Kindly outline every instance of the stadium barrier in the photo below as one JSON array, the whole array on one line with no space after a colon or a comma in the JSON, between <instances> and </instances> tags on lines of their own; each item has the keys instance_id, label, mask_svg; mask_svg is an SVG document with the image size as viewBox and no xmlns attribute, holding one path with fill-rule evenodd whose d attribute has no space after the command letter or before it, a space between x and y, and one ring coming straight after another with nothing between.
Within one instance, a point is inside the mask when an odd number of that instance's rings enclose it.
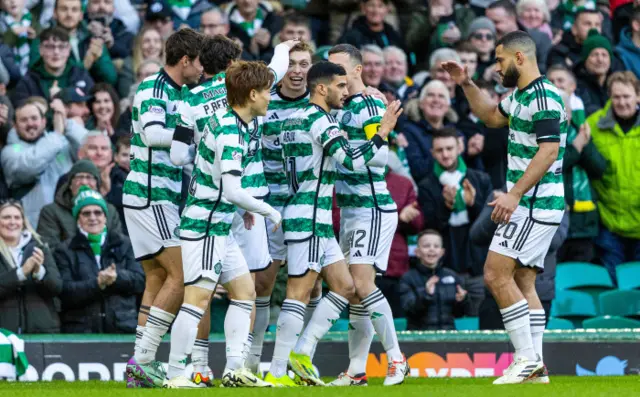
<instances>
[{"instance_id":1,"label":"stadium barrier","mask_svg":"<svg viewBox=\"0 0 640 397\"><path fill-rule=\"evenodd\" d=\"M412 376L429 377L467 377L500 376L512 361L513 350L505 333L501 331L427 331L421 332L399 332L401 348L409 361ZM123 381L125 364L133 350L134 337L129 335L23 335L26 353L30 363L27 380L110 380ZM547 331L545 335L544 358L550 372L559 375L640 375L640 329L608 330ZM347 332L335 332L329 334L318 347L314 362L322 376L334 376L348 367ZM223 335L214 334L210 339L209 365L216 377L220 377L225 361L225 348ZM372 377L382 377L386 375L387 359L378 340L373 343L367 366L367 374ZM272 354L274 334L267 334L261 370L267 371ZM160 347L158 357L164 359L168 358L169 340L167 336Z\"/></svg>"}]
</instances>

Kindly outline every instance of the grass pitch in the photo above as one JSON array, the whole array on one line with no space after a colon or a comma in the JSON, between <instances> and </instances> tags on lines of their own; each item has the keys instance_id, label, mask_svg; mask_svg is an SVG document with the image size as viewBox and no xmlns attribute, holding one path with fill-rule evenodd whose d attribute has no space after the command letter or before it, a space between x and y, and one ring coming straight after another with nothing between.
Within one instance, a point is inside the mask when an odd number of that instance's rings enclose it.
<instances>
[{"instance_id":1,"label":"grass pitch","mask_svg":"<svg viewBox=\"0 0 640 397\"><path fill-rule=\"evenodd\" d=\"M378 397L406 397L410 396L435 397L461 396L466 397L496 397L500 396L519 397L533 396L537 397L574 396L579 397L602 396L613 397L640 396L640 376L612 377L570 377L552 376L550 385L527 385L493 386L491 378L409 378L404 385L393 387L381 387L382 379L370 379L370 387L334 388L304 387L285 389L226 389L222 388L189 390L145 389L126 389L124 382L101 382L97 381L79 382L66 382L62 381L23 383L0 382L0 397L60 397L64 396L81 397L129 397L166 395L179 396L254 397L287 397L291 396L320 397L330 396L361 397L373 397L375 393L380 393Z\"/></svg>"}]
</instances>

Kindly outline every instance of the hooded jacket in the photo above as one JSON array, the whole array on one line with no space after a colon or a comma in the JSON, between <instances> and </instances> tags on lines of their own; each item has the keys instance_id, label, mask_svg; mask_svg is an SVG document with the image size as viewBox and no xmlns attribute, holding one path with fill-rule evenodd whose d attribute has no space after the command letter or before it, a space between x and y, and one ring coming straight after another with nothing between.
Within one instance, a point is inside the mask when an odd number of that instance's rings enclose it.
<instances>
[{"instance_id":1,"label":"hooded jacket","mask_svg":"<svg viewBox=\"0 0 640 397\"><path fill-rule=\"evenodd\" d=\"M72 120L67 120L64 136L55 132L46 132L34 142L23 141L18 135L15 129L10 130L7 140L7 145L2 150L0 157L5 179L15 198L21 199L26 215L33 227L37 227L39 215L42 208L53 201L55 196L55 187L59 178L69 171L77 157L78 151L85 137L86 130Z\"/></svg>"},{"instance_id":2,"label":"hooded jacket","mask_svg":"<svg viewBox=\"0 0 640 397\"><path fill-rule=\"evenodd\" d=\"M631 71L640 79L640 47L636 46L632 39L632 33L629 27L624 27L620 35L620 41L614 50L627 69Z\"/></svg>"},{"instance_id":3,"label":"hooded jacket","mask_svg":"<svg viewBox=\"0 0 640 397\"><path fill-rule=\"evenodd\" d=\"M64 241L74 237L77 232L77 222L72 215L73 199L70 188L71 178L67 178L67 181L60 186L57 191L54 202L43 207L41 212L37 230L38 233L49 246L54 250ZM122 227L117 209L111 203L107 203L107 230L122 233Z\"/></svg>"},{"instance_id":4,"label":"hooded jacket","mask_svg":"<svg viewBox=\"0 0 640 397\"><path fill-rule=\"evenodd\" d=\"M353 23L350 29L347 29L338 42L351 44L357 48L361 48L365 45L374 44L382 48L390 46L395 46L404 49L405 45L401 35L390 25L388 23L384 23L384 28L382 32L375 32L371 30L367 24L365 16L359 16Z\"/></svg>"}]
</instances>

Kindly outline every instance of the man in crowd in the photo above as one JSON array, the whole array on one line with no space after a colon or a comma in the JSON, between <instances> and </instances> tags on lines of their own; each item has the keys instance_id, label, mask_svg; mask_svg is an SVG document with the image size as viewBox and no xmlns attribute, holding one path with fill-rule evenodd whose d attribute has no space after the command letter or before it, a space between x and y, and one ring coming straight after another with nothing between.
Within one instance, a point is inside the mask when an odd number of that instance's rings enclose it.
<instances>
[{"instance_id":1,"label":"man in crowd","mask_svg":"<svg viewBox=\"0 0 640 397\"><path fill-rule=\"evenodd\" d=\"M165 0L157 0L150 3L147 8L145 19L146 24L153 26L161 35L164 40L167 40L174 32L174 24L172 18L172 14L170 6Z\"/></svg>"},{"instance_id":2,"label":"man in crowd","mask_svg":"<svg viewBox=\"0 0 640 397\"><path fill-rule=\"evenodd\" d=\"M368 86L375 88L379 88L381 84L385 71L385 65L384 54L381 48L376 45L370 44L372 45L366 45L362 47L361 52L363 59L363 70L362 74L363 82Z\"/></svg>"},{"instance_id":3,"label":"man in crowd","mask_svg":"<svg viewBox=\"0 0 640 397\"><path fill-rule=\"evenodd\" d=\"M40 55L27 73L18 83L14 92L13 99L13 104L19 104L30 96L36 96L51 100L60 90L68 87L79 88L85 92L89 92L94 85L94 81L86 70L72 61L70 39L68 32L60 27L51 27L41 33L38 47Z\"/></svg>"},{"instance_id":4,"label":"man in crowd","mask_svg":"<svg viewBox=\"0 0 640 397\"><path fill-rule=\"evenodd\" d=\"M283 21L281 17L274 11L273 7L269 2L260 0L240 0L229 3L225 10L226 15L231 25L231 35L242 41L243 47L256 58L262 59L263 55L273 51L272 42L273 37L281 30Z\"/></svg>"},{"instance_id":5,"label":"man in crowd","mask_svg":"<svg viewBox=\"0 0 640 397\"><path fill-rule=\"evenodd\" d=\"M582 47L581 54L581 60L578 64L575 69L577 80L577 86L576 95L580 97L584 104L585 114L588 116L604 107L609 97L606 81L608 76L615 71L614 66L614 56L611 43L606 37L600 34L595 29L590 31L589 36L585 41Z\"/></svg>"},{"instance_id":6,"label":"man in crowd","mask_svg":"<svg viewBox=\"0 0 640 397\"><path fill-rule=\"evenodd\" d=\"M623 62L626 69L631 70L640 80L640 7L636 7L633 12L629 26L623 28L620 37L620 42L616 48L616 52Z\"/></svg>"},{"instance_id":7,"label":"man in crowd","mask_svg":"<svg viewBox=\"0 0 640 397\"><path fill-rule=\"evenodd\" d=\"M488 81L494 81L493 74L495 61L494 54L496 38L496 27L492 20L486 17L480 17L473 20L470 26L467 35L467 39L473 48L477 51L478 55L477 69L475 75L478 78L482 78ZM487 69L491 70L485 74Z\"/></svg>"},{"instance_id":8,"label":"man in crowd","mask_svg":"<svg viewBox=\"0 0 640 397\"><path fill-rule=\"evenodd\" d=\"M134 35L127 31L126 27L122 21L114 16L115 9L114 0L89 0L87 4L87 10L88 23L87 28L93 37L102 37L112 60L123 60L131 55L134 39Z\"/></svg>"},{"instance_id":9,"label":"man in crowd","mask_svg":"<svg viewBox=\"0 0 640 397\"><path fill-rule=\"evenodd\" d=\"M397 47L404 48L404 41L400 33L389 24L385 22L385 18L389 12L390 0L361 0L361 11L363 15L359 17L352 23L351 28L346 30L342 36L337 42L350 44L358 48L368 44L375 44L382 48L392 45Z\"/></svg>"},{"instance_id":10,"label":"man in crowd","mask_svg":"<svg viewBox=\"0 0 640 397\"><path fill-rule=\"evenodd\" d=\"M588 36L590 30L595 29L601 33L602 29L603 16L600 12L594 9L582 9L577 12L572 28L564 32L560 43L552 47L549 52L547 59L547 65L550 66L557 64L563 65L571 70L580 62L582 47Z\"/></svg>"},{"instance_id":11,"label":"man in crowd","mask_svg":"<svg viewBox=\"0 0 640 397\"><path fill-rule=\"evenodd\" d=\"M419 92L419 88L408 75L408 61L406 53L400 48L396 46L389 46L383 49L385 70L381 90L383 92L391 92L393 100L397 99L404 103L410 99L418 97Z\"/></svg>"},{"instance_id":12,"label":"man in crowd","mask_svg":"<svg viewBox=\"0 0 640 397\"><path fill-rule=\"evenodd\" d=\"M17 107L15 114L15 129L10 132L7 140L7 144L1 152L0 159L7 183L12 192L14 198L21 199L27 217L33 226L37 227L41 208L54 200L56 184L59 178L69 170L76 159L78 149L84 137L84 130L75 128L67 122L65 108L61 101L56 100L51 103L51 108L54 112L53 121L53 131L46 131L46 120L40 109L35 104L25 103Z\"/></svg>"}]
</instances>

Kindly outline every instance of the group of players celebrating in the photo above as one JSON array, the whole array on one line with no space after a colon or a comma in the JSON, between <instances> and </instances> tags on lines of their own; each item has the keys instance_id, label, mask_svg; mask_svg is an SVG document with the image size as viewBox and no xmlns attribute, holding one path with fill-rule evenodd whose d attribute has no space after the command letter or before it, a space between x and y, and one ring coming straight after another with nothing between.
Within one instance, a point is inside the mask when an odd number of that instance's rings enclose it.
<instances>
[{"instance_id":1,"label":"group of players celebrating","mask_svg":"<svg viewBox=\"0 0 640 397\"><path fill-rule=\"evenodd\" d=\"M401 384L409 372L406 358L401 354L389 304L374 282L376 273L386 270L392 239L398 223L397 208L388 191L384 177L389 150L387 140L402 110L398 100L385 106L379 93L364 86L361 78L362 58L357 48L340 43L329 51L329 60L312 64L312 50L307 43L294 40L277 45L270 64L240 61L241 48L223 36L205 37L188 28L174 33L166 43L166 68L142 82L134 98L131 170L124 187L125 216L136 256L145 270L146 282L136 334L135 353L126 366L127 387L197 388L213 385L208 368L209 305L219 283L227 290L230 301L225 320L226 362L221 384L226 387L282 387L303 385L325 385L311 363L318 343L348 306L349 310L349 368L331 382L331 386L367 385L366 363L373 336L377 334L389 360L384 386ZM494 222L499 223L485 266L485 282L500 306L505 328L515 348L515 360L494 384L550 382L541 356L545 313L535 291L535 280L564 211L562 160L566 138L566 115L560 92L538 71L533 40L525 32L514 32L499 40L496 49L497 70L506 86L516 89L498 105L489 99L473 82L464 67L452 61L442 65L464 90L473 110L490 127L510 126L507 192L492 202ZM264 379L259 374L263 343L270 316L270 297L278 270L286 262L289 268L286 294L277 323L276 341L270 367ZM173 322L168 372L156 358L157 348ZM334 187L341 217L338 241L333 231L332 208ZM180 214L183 172L191 172L186 205ZM330 291L322 298L319 277L327 283ZM188 355L193 365L193 373L185 373ZM288 368L296 374L295 382L288 376Z\"/></svg>"},{"instance_id":2,"label":"group of players celebrating","mask_svg":"<svg viewBox=\"0 0 640 397\"><path fill-rule=\"evenodd\" d=\"M329 385L367 385L366 363L374 332L378 334L390 362L384 385L402 384L409 371L406 360L400 351L390 306L374 282L376 272L385 271L397 221L397 210L383 180L388 152L387 140L402 110L397 100L386 107L381 100L367 93L361 78L362 60L359 50L346 44L333 47L327 61L312 64L312 48L306 43L294 40L277 45L271 63L240 61L241 48L224 36L204 37L188 28L174 33L166 43L166 68L142 82L134 98L131 171L124 186L125 215L135 252L147 275L136 336L135 353L126 366L127 387L194 388L212 386L212 378L207 369L210 302L219 283L227 290L230 302L225 318L226 362L221 384L226 387L261 387L311 385L325 386L311 363L318 343L348 306L350 315L349 368ZM270 317L270 297L279 268L288 263L287 293L277 323L276 343L270 368L263 380L258 374L264 337ZM156 358L157 347L173 322L168 372ZM332 206L334 186L342 213L339 244L333 233ZM183 170L191 172L186 205L179 213ZM326 281L330 291L322 298L318 278ZM194 368L192 375L184 373L189 354ZM295 383L287 374L290 368L297 375ZM186 85L199 84L189 90Z\"/></svg>"}]
</instances>

